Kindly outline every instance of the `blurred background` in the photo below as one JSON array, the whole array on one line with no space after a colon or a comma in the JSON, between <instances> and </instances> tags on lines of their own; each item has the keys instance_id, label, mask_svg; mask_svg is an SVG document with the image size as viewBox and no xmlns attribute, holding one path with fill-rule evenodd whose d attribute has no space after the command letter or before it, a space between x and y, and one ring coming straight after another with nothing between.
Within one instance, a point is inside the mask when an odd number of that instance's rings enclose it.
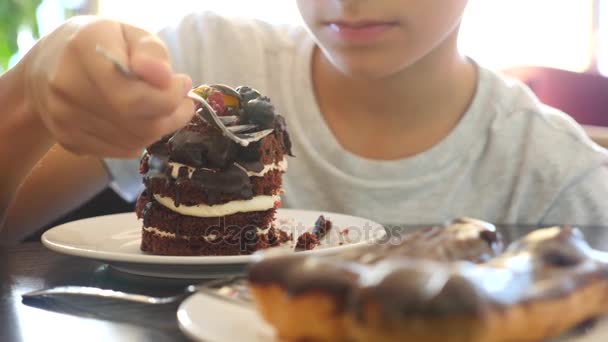
<instances>
[{"instance_id":1,"label":"blurred background","mask_svg":"<svg viewBox=\"0 0 608 342\"><path fill-rule=\"evenodd\" d=\"M597 73L608 75L608 0L471 0L464 22L460 44L463 52L489 67L501 69L524 65L539 65L572 71ZM241 0L75 0L1 0L0 5L0 45L0 63L4 69L13 64L30 48L36 38L51 31L71 15L96 13L134 24L155 32L192 11L211 10L225 15L253 17L276 23L294 23L300 20L293 0L263 0L259 1Z\"/></svg>"},{"instance_id":2,"label":"blurred background","mask_svg":"<svg viewBox=\"0 0 608 342\"><path fill-rule=\"evenodd\" d=\"M604 146L608 146L608 64L608 0L471 0L463 22L460 46L463 53L473 58L482 65L511 75L527 83L542 101L566 112L585 127L592 138ZM275 23L300 23L294 0L146 0L0 0L0 74L16 63L32 46L39 37L47 34L71 16L81 14L96 14L117 19L154 31L173 23L189 12L209 10L225 15L251 17ZM110 212L132 210L132 204L124 203L109 190L64 220L96 215Z\"/></svg>"}]
</instances>

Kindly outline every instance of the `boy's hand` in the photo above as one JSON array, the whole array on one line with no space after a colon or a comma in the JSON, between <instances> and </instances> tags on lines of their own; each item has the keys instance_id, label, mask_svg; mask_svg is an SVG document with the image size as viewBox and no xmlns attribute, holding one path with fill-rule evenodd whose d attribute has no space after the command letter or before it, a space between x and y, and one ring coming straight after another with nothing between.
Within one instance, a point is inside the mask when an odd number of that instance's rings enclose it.
<instances>
[{"instance_id":1,"label":"boy's hand","mask_svg":"<svg viewBox=\"0 0 608 342\"><path fill-rule=\"evenodd\" d=\"M32 112L37 115L57 142L72 153L122 158L139 156L143 148L162 136L183 126L190 120L193 113L193 102L184 96L192 85L189 76L173 74L169 62L169 57L165 46L156 36L135 27L109 20L92 17L78 17L67 22L51 34L40 41L24 59L25 95ZM97 44L103 48L133 71L140 79L129 79L115 69L114 65L96 52Z\"/></svg>"}]
</instances>

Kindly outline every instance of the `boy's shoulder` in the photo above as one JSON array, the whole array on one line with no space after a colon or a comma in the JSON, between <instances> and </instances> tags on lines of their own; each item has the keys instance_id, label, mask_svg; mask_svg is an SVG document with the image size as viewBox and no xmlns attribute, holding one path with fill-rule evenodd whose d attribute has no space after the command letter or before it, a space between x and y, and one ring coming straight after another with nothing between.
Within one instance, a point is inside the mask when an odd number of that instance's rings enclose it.
<instances>
[{"instance_id":1,"label":"boy's shoulder","mask_svg":"<svg viewBox=\"0 0 608 342\"><path fill-rule=\"evenodd\" d=\"M540 180L553 181L569 179L594 169L608 162L608 153L590 139L584 130L572 117L561 111L541 103L531 90L520 81L480 67L481 86L488 88L485 103L490 117L488 139L494 143L494 153L499 153L513 162L519 162L524 171L536 173Z\"/></svg>"}]
</instances>

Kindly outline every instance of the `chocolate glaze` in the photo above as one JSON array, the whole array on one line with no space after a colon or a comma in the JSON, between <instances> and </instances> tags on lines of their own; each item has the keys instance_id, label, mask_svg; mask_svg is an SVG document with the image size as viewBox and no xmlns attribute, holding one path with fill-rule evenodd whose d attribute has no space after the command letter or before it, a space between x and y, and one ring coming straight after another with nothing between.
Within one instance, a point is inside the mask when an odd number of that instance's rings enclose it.
<instances>
[{"instance_id":1,"label":"chocolate glaze","mask_svg":"<svg viewBox=\"0 0 608 342\"><path fill-rule=\"evenodd\" d=\"M328 293L341 304L352 303L352 300L347 300L361 276L377 264L387 259L420 258L443 261L468 260L480 261L495 255L501 251L501 246L497 245L497 240L490 243L478 237L481 233L488 230L495 231L494 226L480 221L469 220L464 223L452 224L445 227L433 227L414 232L396 240L370 246L342 253L329 259L322 259L293 256L274 259L270 258L254 265L250 268L249 275L251 282L259 284L275 284L281 286L294 295L311 291L320 291L324 293ZM465 231L469 234L463 236L459 234ZM341 306L339 310L347 309ZM366 278L363 282L371 281ZM433 246L442 246L437 249ZM473 255L479 256L474 259Z\"/></svg>"},{"instance_id":2,"label":"chocolate glaze","mask_svg":"<svg viewBox=\"0 0 608 342\"><path fill-rule=\"evenodd\" d=\"M397 318L415 314L428 315L435 317L456 314L464 314L474 317L481 318L486 310L507 308L513 305L563 297L599 278L608 279L608 258L605 253L594 251L585 243L578 231L570 228L555 228L555 234L547 234L534 238L531 234L512 244L507 252L483 264L473 264L465 262L444 263L396 260L384 266L383 274L379 276L367 275L373 279L354 286L359 289L358 295L353 299L353 306L359 318L364 315L366 304L371 303L379 304L386 318ZM554 262L553 257L570 260L566 263ZM419 282L419 278L428 279L434 276L434 281ZM576 257L580 258L578 263L570 262Z\"/></svg>"},{"instance_id":3,"label":"chocolate glaze","mask_svg":"<svg viewBox=\"0 0 608 342\"><path fill-rule=\"evenodd\" d=\"M437 226L421 229L402 236L395 236L389 241L350 252L344 253L343 257L348 260L360 263L371 264L390 258L414 257L439 261L446 261L465 260L475 262L484 262L501 253L503 249L502 239L494 226L486 222L469 219L459 219L448 223L442 227Z\"/></svg>"},{"instance_id":4,"label":"chocolate glaze","mask_svg":"<svg viewBox=\"0 0 608 342\"><path fill-rule=\"evenodd\" d=\"M352 301L353 310L359 319L363 319L367 305L372 304L379 304L383 317L390 318L400 318L404 316L420 315L437 317L448 316L454 314L466 314L481 317L486 309L486 305L479 290L463 276L459 274L451 274L450 264L427 261L414 261L405 259L385 261L368 271L367 282L362 281L362 286L355 287L357 292Z\"/></svg>"},{"instance_id":5,"label":"chocolate glaze","mask_svg":"<svg viewBox=\"0 0 608 342\"><path fill-rule=\"evenodd\" d=\"M283 137L284 144L288 155L293 157L292 150L292 145L290 137L287 128L286 122L284 117L280 115L276 115L276 121L275 130L279 132Z\"/></svg>"},{"instance_id":6,"label":"chocolate glaze","mask_svg":"<svg viewBox=\"0 0 608 342\"><path fill-rule=\"evenodd\" d=\"M223 203L221 199L234 195L242 199L249 199L253 197L251 180L246 171L259 172L263 170L264 164L280 162L285 154L291 155L291 143L287 132L284 117L270 113L265 112L273 108L267 97L260 97L258 92L247 87L247 95L257 94L254 111L245 115L243 108L227 108L231 114L241 115L241 119L236 124L245 124L259 121L274 129L273 133L261 140L250 144L246 147L241 146L226 137L196 114L188 125L174 133L164 137L147 148L147 153L141 160L140 171L144 176L144 183L149 184L152 179L171 182L173 170L169 163L173 162L187 165L178 168L176 184L187 181L200 188L207 196L207 204ZM242 97L236 92L227 92L228 86L216 85L211 87L223 93L237 94L240 101ZM179 191L176 191L174 198L175 205L179 206L181 202ZM264 118L257 118L258 113Z\"/></svg>"},{"instance_id":7,"label":"chocolate glaze","mask_svg":"<svg viewBox=\"0 0 608 342\"><path fill-rule=\"evenodd\" d=\"M181 129L172 136L168 141L168 147L172 161L188 165L197 168L205 167L219 169L224 168L234 162L236 153L237 145L217 132L209 131L202 133L187 129Z\"/></svg>"},{"instance_id":8,"label":"chocolate glaze","mask_svg":"<svg viewBox=\"0 0 608 342\"><path fill-rule=\"evenodd\" d=\"M441 229L431 228L412 233L393 246L372 246L366 251L348 252L331 259L315 257L268 258L251 266L249 276L252 284L273 284L283 287L289 294L299 294L316 291L327 294L343 306L339 309L349 311L362 320L366 320L366 307L371 303L380 308L381 320L401 319L405 317L440 317L457 314L480 318L490 309L505 309L513 305L558 298L568 295L577 289L600 279L608 280L608 254L594 250L587 245L579 231L569 227L538 230L511 244L502 255L497 244L500 236L491 229L479 229L481 221L459 220ZM469 243L459 243L456 237L469 237ZM478 257L470 258L477 252Z\"/></svg>"},{"instance_id":9,"label":"chocolate glaze","mask_svg":"<svg viewBox=\"0 0 608 342\"><path fill-rule=\"evenodd\" d=\"M217 193L222 193L238 195L244 199L248 199L253 197L251 182L247 173L235 165L233 164L220 172L206 169L196 169L193 173L191 179L199 184L210 194ZM215 202L212 198L210 202Z\"/></svg>"},{"instance_id":10,"label":"chocolate glaze","mask_svg":"<svg viewBox=\"0 0 608 342\"><path fill-rule=\"evenodd\" d=\"M167 143L174 133L172 133L164 136L156 142L149 146L146 149L149 154L168 156L169 152L168 148Z\"/></svg>"}]
</instances>

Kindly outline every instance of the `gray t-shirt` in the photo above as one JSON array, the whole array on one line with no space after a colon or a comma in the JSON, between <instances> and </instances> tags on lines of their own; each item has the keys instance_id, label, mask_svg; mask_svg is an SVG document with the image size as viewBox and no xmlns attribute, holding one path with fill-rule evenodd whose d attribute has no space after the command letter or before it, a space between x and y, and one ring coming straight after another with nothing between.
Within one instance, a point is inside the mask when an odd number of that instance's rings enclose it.
<instances>
[{"instance_id":1,"label":"gray t-shirt","mask_svg":"<svg viewBox=\"0 0 608 342\"><path fill-rule=\"evenodd\" d=\"M365 217L389 225L435 223L462 216L474 217L498 224L519 224L542 225L555 224L608 225L608 155L606 150L593 143L570 117L540 103L524 85L480 67L476 94L469 108L455 129L437 145L422 153L405 159L386 161L371 160L350 153L339 144L326 124L314 96L311 78L311 60L314 43L303 28L275 26L256 21L228 19L205 13L187 16L179 24L161 31L160 35L169 47L175 70L192 75L194 83L223 83L233 85L250 85L269 95L279 112L285 116L292 139L295 158L289 158L289 169L284 178L284 207L327 210ZM133 200L142 187L137 161L105 160L113 178L113 187L127 199Z\"/></svg>"}]
</instances>

